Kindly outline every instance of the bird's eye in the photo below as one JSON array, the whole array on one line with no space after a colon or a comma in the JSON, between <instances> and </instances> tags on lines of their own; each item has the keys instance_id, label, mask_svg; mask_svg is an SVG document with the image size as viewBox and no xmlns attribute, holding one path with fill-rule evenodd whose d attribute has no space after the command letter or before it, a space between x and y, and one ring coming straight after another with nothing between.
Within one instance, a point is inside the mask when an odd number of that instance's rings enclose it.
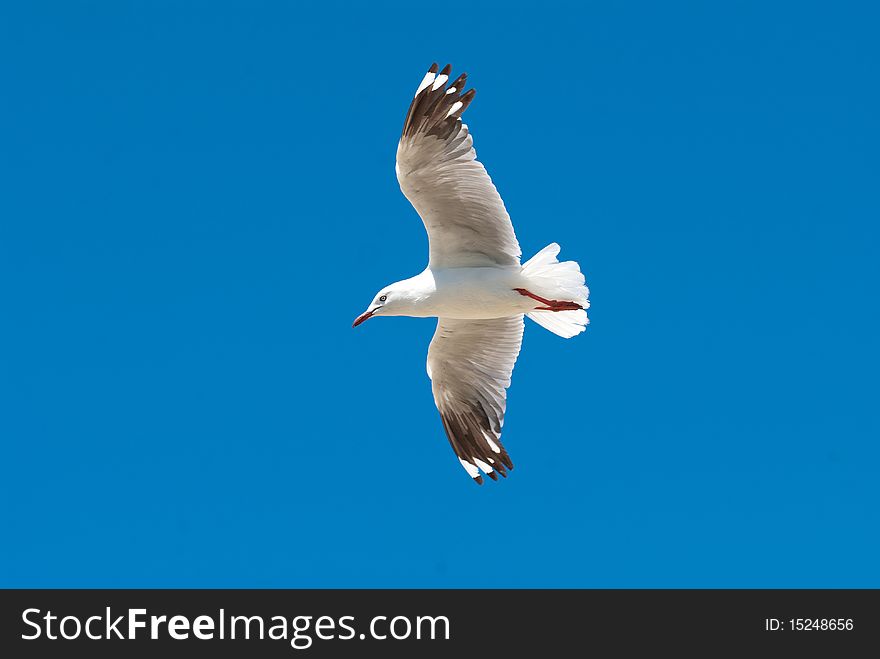
<instances>
[{"instance_id":1,"label":"bird's eye","mask_svg":"<svg viewBox=\"0 0 880 659\"><path fill-rule=\"evenodd\" d=\"M385 302L387 299L387 295L381 295L379 299L380 302Z\"/></svg>"}]
</instances>

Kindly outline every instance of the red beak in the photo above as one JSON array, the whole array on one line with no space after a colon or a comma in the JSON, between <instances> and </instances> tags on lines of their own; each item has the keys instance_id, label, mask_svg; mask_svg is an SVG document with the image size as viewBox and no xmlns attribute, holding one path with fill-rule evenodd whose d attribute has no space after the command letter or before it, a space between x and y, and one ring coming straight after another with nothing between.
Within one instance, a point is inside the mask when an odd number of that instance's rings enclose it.
<instances>
[{"instance_id":1,"label":"red beak","mask_svg":"<svg viewBox=\"0 0 880 659\"><path fill-rule=\"evenodd\" d=\"M359 325L365 321L373 315L374 311L375 310L371 310L364 313L356 318L352 326L353 328Z\"/></svg>"}]
</instances>

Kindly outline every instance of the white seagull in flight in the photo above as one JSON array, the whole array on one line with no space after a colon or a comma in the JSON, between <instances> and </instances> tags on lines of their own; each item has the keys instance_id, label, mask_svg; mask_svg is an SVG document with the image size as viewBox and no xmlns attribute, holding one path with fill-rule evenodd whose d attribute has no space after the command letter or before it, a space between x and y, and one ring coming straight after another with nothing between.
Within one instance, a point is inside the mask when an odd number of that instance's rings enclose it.
<instances>
[{"instance_id":1,"label":"white seagull in flight","mask_svg":"<svg viewBox=\"0 0 880 659\"><path fill-rule=\"evenodd\" d=\"M451 68L448 64L440 73L434 63L423 79L408 110L397 151L396 173L401 190L421 217L429 236L429 261L426 270L415 276L383 287L353 327L375 316L438 317L438 324L428 351L427 366L434 396L449 442L469 476L482 485L481 471L494 480L514 467L500 439L506 403L506 390L522 341L525 315L557 335L570 339L586 329L589 289L576 261L558 262L559 245L551 243L522 265L520 261L521 251L505 206L483 165L476 158L472 137L460 118L474 97L475 89L464 92L466 73L447 85Z\"/></svg>"}]
</instances>

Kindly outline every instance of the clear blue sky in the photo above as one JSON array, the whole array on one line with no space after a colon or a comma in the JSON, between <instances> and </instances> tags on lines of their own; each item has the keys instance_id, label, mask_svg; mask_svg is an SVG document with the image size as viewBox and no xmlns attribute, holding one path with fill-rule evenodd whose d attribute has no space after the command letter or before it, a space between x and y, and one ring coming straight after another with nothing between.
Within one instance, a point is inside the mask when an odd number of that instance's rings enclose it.
<instances>
[{"instance_id":1,"label":"clear blue sky","mask_svg":"<svg viewBox=\"0 0 880 659\"><path fill-rule=\"evenodd\" d=\"M306 9L293 2L4 3L0 18L0 586L555 587L880 586L880 450L878 446L878 70L877 10L818 3L540 3L540 10L504 5L373 4L364 10L322 1ZM478 94L467 116L479 152L507 203L526 257L553 240L582 265L592 292L591 327L568 342L529 323L510 392L504 440L517 467L506 481L476 487L461 469L442 432L424 368L433 319L378 319L352 331L351 322L381 285L419 272L426 263L426 237L394 178L394 151L408 101L432 60L466 70Z\"/></svg>"}]
</instances>

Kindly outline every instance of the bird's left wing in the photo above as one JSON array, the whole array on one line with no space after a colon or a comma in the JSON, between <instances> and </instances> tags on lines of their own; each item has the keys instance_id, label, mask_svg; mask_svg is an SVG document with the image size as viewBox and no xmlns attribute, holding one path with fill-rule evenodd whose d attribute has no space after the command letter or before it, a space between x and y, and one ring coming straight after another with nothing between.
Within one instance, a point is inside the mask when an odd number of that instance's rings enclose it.
<instances>
[{"instance_id":1,"label":"bird's left wing","mask_svg":"<svg viewBox=\"0 0 880 659\"><path fill-rule=\"evenodd\" d=\"M521 251L505 206L483 165L477 160L472 137L460 118L474 97L474 89L464 92L465 73L447 86L450 69L448 65L438 74L435 63L429 70L418 89L407 114L397 152L397 176L401 189L423 220L429 239L429 266L433 268L520 265Z\"/></svg>"},{"instance_id":2,"label":"bird's left wing","mask_svg":"<svg viewBox=\"0 0 880 659\"><path fill-rule=\"evenodd\" d=\"M497 481L496 472L506 477L506 469L512 469L513 465L500 440L506 404L506 392L514 365L520 350L524 324L522 315L501 318L480 320L462 320L440 317L428 352L427 369L431 379L434 398L450 443L465 470L480 485L483 481L480 471Z\"/></svg>"}]
</instances>

